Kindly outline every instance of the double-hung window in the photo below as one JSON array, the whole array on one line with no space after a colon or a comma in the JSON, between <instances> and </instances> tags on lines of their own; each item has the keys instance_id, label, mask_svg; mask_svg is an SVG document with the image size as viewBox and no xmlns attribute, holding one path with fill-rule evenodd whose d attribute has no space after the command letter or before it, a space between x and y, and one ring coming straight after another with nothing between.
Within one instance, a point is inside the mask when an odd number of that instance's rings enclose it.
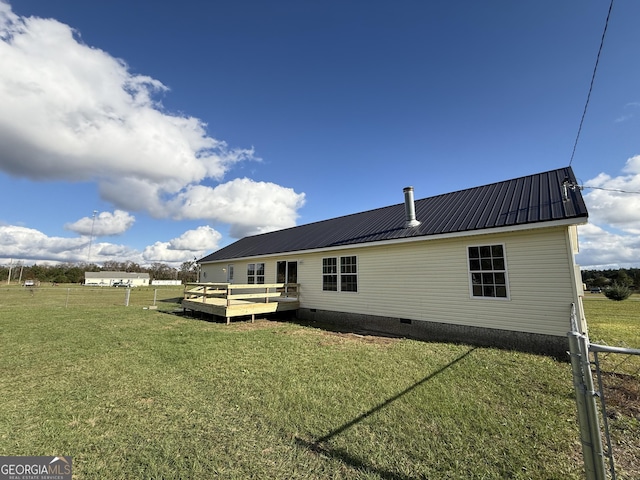
<instances>
[{"instance_id":1,"label":"double-hung window","mask_svg":"<svg viewBox=\"0 0 640 480\"><path fill-rule=\"evenodd\" d=\"M249 263L247 269L247 284L264 284L264 280L265 264L263 263Z\"/></svg>"},{"instance_id":2,"label":"double-hung window","mask_svg":"<svg viewBox=\"0 0 640 480\"><path fill-rule=\"evenodd\" d=\"M472 246L468 247L468 255L470 282L471 293L472 297L499 298L507 299L509 297L505 250L504 245L503 244L492 245Z\"/></svg>"},{"instance_id":3,"label":"double-hung window","mask_svg":"<svg viewBox=\"0 0 640 480\"><path fill-rule=\"evenodd\" d=\"M338 291L338 281L337 262L337 258L333 257L329 258L322 258L323 266L322 283L322 287L324 291Z\"/></svg>"},{"instance_id":4,"label":"double-hung window","mask_svg":"<svg viewBox=\"0 0 640 480\"><path fill-rule=\"evenodd\" d=\"M323 258L322 262L322 287L324 291L358 292L357 256L344 256L342 257L333 257Z\"/></svg>"}]
</instances>

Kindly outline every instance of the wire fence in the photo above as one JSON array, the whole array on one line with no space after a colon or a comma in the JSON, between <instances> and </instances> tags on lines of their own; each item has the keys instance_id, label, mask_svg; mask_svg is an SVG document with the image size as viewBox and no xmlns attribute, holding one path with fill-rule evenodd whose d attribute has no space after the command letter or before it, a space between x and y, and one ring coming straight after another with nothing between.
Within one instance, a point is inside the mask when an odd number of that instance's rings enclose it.
<instances>
[{"instance_id":1,"label":"wire fence","mask_svg":"<svg viewBox=\"0 0 640 480\"><path fill-rule=\"evenodd\" d=\"M579 331L575 308L572 304L570 323L572 329L568 334L573 380L574 384L586 480L617 480L619 471L625 478L638 478L639 471L637 447L627 448L629 443L636 444L636 440L623 422L614 422L619 418L628 418L640 420L637 409L640 390L638 386L638 374L640 370L640 350L623 347L614 347L591 343L587 335ZM593 380L594 373L597 381Z\"/></svg>"},{"instance_id":2,"label":"wire fence","mask_svg":"<svg viewBox=\"0 0 640 480\"><path fill-rule=\"evenodd\" d=\"M131 288L103 287L75 286L61 285L59 286L29 286L25 287L11 286L0 288L0 308L21 306L26 307L39 307L44 306L66 308L79 307L91 307L122 306L156 308L164 310L175 310L179 305L183 296L183 286L175 286L141 287Z\"/></svg>"}]
</instances>

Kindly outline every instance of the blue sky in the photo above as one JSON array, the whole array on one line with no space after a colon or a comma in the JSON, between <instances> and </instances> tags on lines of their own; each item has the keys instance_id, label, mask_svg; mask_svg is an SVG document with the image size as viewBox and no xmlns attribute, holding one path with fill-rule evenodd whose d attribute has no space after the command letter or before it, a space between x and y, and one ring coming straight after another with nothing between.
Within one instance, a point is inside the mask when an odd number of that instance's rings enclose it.
<instances>
[{"instance_id":1,"label":"blue sky","mask_svg":"<svg viewBox=\"0 0 640 480\"><path fill-rule=\"evenodd\" d=\"M413 185L417 199L569 165L609 5L606 1L376 1L162 1L0 0L0 188L4 199L0 213L0 262L100 262L111 260L178 265L229 244L241 236L278 229L403 202L402 187ZM640 191L640 6L636 0L616 0L587 113L572 165L584 188L591 223L580 228L581 251L577 262L586 267L640 266L640 194L622 194L614 190Z\"/></svg>"}]
</instances>

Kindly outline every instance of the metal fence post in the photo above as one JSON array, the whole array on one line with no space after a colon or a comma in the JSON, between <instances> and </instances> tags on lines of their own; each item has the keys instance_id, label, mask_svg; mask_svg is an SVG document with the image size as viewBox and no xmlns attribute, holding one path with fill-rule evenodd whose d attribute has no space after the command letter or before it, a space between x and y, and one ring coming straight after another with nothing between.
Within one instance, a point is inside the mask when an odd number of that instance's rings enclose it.
<instances>
[{"instance_id":1,"label":"metal fence post","mask_svg":"<svg viewBox=\"0 0 640 480\"><path fill-rule=\"evenodd\" d=\"M586 480L606 480L606 474L602 441L596 403L597 393L594 389L589 354L589 342L587 336L579 332L575 312L575 305L572 304L570 324L572 329L568 334L570 359L571 363L578 415L580 434Z\"/></svg>"}]
</instances>

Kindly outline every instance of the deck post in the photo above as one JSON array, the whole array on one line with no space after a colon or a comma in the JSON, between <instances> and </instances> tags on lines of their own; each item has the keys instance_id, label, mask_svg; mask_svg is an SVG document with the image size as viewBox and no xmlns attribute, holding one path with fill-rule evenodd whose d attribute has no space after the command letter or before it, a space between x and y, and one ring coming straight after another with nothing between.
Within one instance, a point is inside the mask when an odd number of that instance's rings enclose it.
<instances>
[{"instance_id":1,"label":"deck post","mask_svg":"<svg viewBox=\"0 0 640 480\"><path fill-rule=\"evenodd\" d=\"M255 318L255 314L252 314L251 317L251 323L254 323Z\"/></svg>"},{"instance_id":2,"label":"deck post","mask_svg":"<svg viewBox=\"0 0 640 480\"><path fill-rule=\"evenodd\" d=\"M226 324L229 325L230 323L230 317L226 317Z\"/></svg>"}]
</instances>

